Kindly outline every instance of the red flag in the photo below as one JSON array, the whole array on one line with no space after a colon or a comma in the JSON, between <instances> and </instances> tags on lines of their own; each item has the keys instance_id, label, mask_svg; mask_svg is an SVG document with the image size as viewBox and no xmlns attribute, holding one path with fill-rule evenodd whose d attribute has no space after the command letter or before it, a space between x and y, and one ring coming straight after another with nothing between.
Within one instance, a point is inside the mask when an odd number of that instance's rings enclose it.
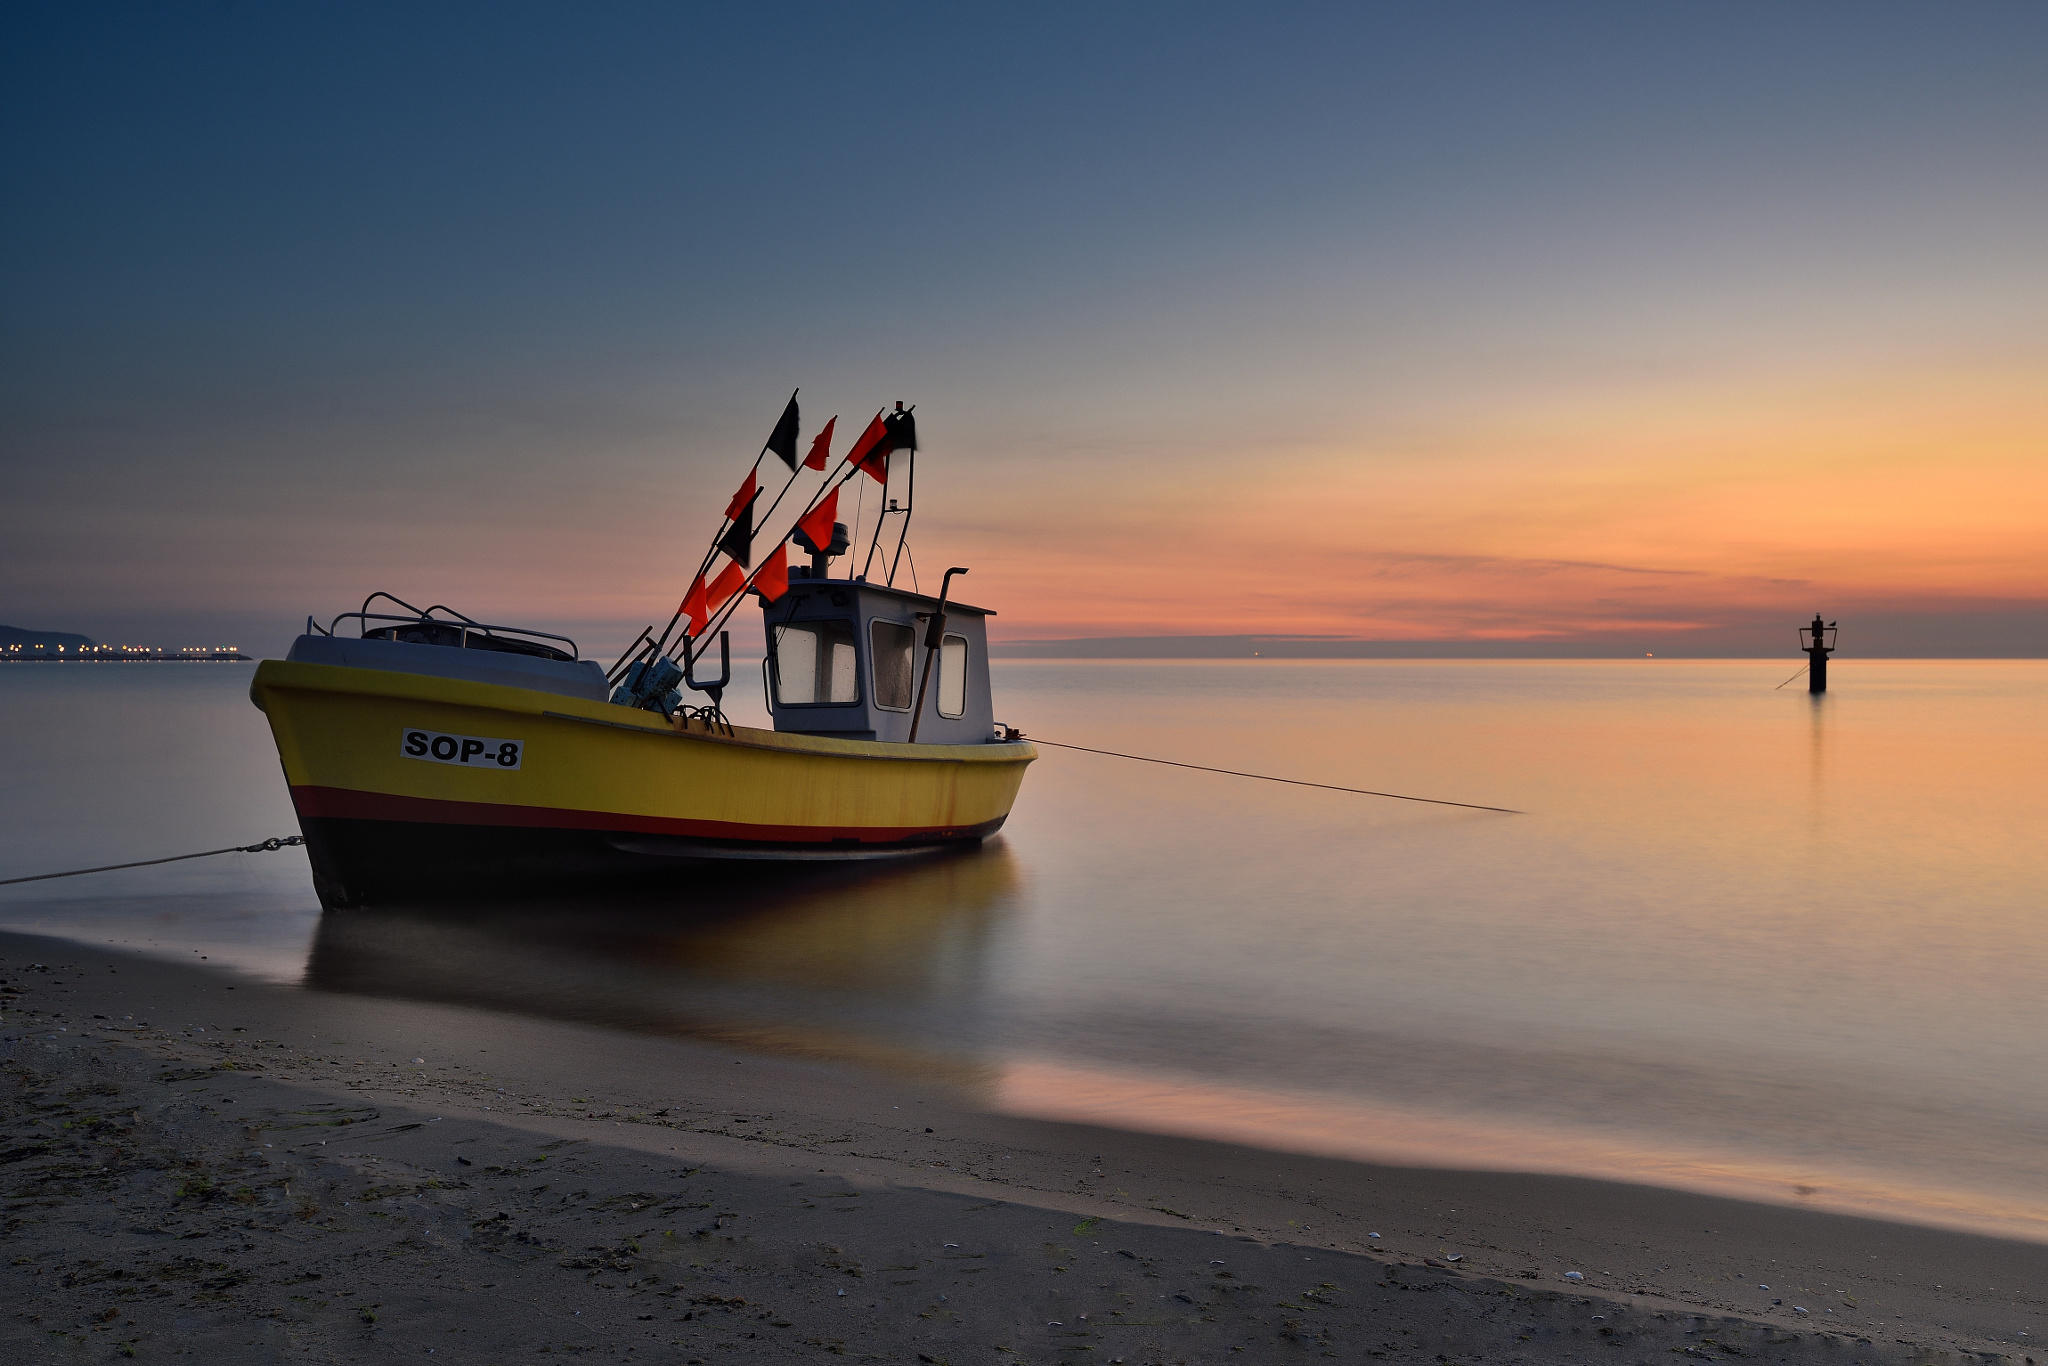
<instances>
[{"instance_id":1,"label":"red flag","mask_svg":"<svg viewBox=\"0 0 2048 1366\"><path fill-rule=\"evenodd\" d=\"M830 443L836 422L836 413L825 425L814 440L803 462L805 467L822 471L827 467Z\"/></svg>"},{"instance_id":2,"label":"red flag","mask_svg":"<svg viewBox=\"0 0 2048 1366\"><path fill-rule=\"evenodd\" d=\"M753 586L768 603L772 603L788 592L789 584L788 544L784 542L779 545L755 572Z\"/></svg>"},{"instance_id":3,"label":"red flag","mask_svg":"<svg viewBox=\"0 0 2048 1366\"><path fill-rule=\"evenodd\" d=\"M728 521L735 520L739 517L742 511L746 509L757 493L757 481L755 472L751 470L745 482L729 503L724 515Z\"/></svg>"},{"instance_id":4,"label":"red flag","mask_svg":"<svg viewBox=\"0 0 2048 1366\"><path fill-rule=\"evenodd\" d=\"M702 632L708 622L710 613L704 576L700 573L695 579L678 609L679 613L686 615L689 621L687 635L695 636Z\"/></svg>"},{"instance_id":5,"label":"red flag","mask_svg":"<svg viewBox=\"0 0 2048 1366\"><path fill-rule=\"evenodd\" d=\"M859 438L847 458L848 463L868 474L886 487L887 481L887 461L889 452L888 431L882 415L879 411L876 416Z\"/></svg>"},{"instance_id":6,"label":"red flag","mask_svg":"<svg viewBox=\"0 0 2048 1366\"><path fill-rule=\"evenodd\" d=\"M826 495L824 499L798 522L795 530L803 534L811 544L822 550L830 545L835 524L839 489L836 485Z\"/></svg>"},{"instance_id":7,"label":"red flag","mask_svg":"<svg viewBox=\"0 0 2048 1366\"><path fill-rule=\"evenodd\" d=\"M709 585L707 603L710 612L715 613L740 592L745 583L746 573L737 562L729 561Z\"/></svg>"}]
</instances>

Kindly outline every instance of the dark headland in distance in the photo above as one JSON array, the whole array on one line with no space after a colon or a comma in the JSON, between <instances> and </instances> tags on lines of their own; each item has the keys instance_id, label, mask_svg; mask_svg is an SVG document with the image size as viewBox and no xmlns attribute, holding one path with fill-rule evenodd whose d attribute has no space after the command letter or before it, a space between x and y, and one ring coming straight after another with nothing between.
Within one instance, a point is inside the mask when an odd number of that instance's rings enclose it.
<instances>
[{"instance_id":1,"label":"dark headland in distance","mask_svg":"<svg viewBox=\"0 0 2048 1366\"><path fill-rule=\"evenodd\" d=\"M103 663L128 662L194 662L246 660L251 657L230 646L159 647L155 646L103 644L84 634L36 630L0 624L0 662Z\"/></svg>"}]
</instances>

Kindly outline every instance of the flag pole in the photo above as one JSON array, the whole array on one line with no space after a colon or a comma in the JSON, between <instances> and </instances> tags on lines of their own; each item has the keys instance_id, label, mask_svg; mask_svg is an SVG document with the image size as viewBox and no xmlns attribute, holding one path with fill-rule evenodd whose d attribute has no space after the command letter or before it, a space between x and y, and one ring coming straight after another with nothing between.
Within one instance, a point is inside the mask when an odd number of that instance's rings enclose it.
<instances>
[{"instance_id":1,"label":"flag pole","mask_svg":"<svg viewBox=\"0 0 2048 1366\"><path fill-rule=\"evenodd\" d=\"M875 553L878 548L883 526L889 513L888 483L885 477L881 495L876 528L872 537L868 554L861 571L861 577L865 580L871 569ZM885 469L885 475L894 472Z\"/></svg>"},{"instance_id":2,"label":"flag pole","mask_svg":"<svg viewBox=\"0 0 2048 1366\"><path fill-rule=\"evenodd\" d=\"M730 527L733 519L729 516L722 516L718 529L700 563L699 569L692 577L691 582L705 573L718 551L718 544ZM669 640L684 613L680 605L654 644L654 654L666 653ZM761 458L768 451L765 443L749 472L757 472Z\"/></svg>"},{"instance_id":3,"label":"flag pole","mask_svg":"<svg viewBox=\"0 0 2048 1366\"><path fill-rule=\"evenodd\" d=\"M724 626L744 599L761 567L757 565L750 568L742 584L729 600L714 611L700 637L708 639ZM848 462L836 477L829 474L824 484L816 490L796 520L798 524L816 507L825 494L847 482L854 473L866 471ZM777 541L786 540L790 533L786 531Z\"/></svg>"},{"instance_id":4,"label":"flag pole","mask_svg":"<svg viewBox=\"0 0 2048 1366\"><path fill-rule=\"evenodd\" d=\"M892 587L897 563L900 559L914 500L914 469L916 448L915 427L911 416L914 406L907 411L899 400L894 415L886 419L890 444L888 455L894 455L901 449L907 460L907 484L904 503L898 505L890 501L889 489L893 468L885 467L878 521L860 576L864 579L870 574L887 518L892 512L902 514L898 544L888 568L887 584ZM908 445L897 446L907 428L909 432Z\"/></svg>"},{"instance_id":5,"label":"flag pole","mask_svg":"<svg viewBox=\"0 0 2048 1366\"><path fill-rule=\"evenodd\" d=\"M729 516L722 516L719 527L702 559L698 570L691 581L707 571L712 560L718 552L718 544L730 527L733 519ZM680 605L657 640L655 654L665 653L670 639L683 614ZM775 439L775 434L772 430L750 467L750 475L757 475L762 459L768 452ZM800 463L793 469L789 480L784 487L783 493L794 483L797 472L803 467ZM793 390L784 411L795 404L800 390L800 386ZM778 493L777 504L782 495Z\"/></svg>"},{"instance_id":6,"label":"flag pole","mask_svg":"<svg viewBox=\"0 0 2048 1366\"><path fill-rule=\"evenodd\" d=\"M874 427L875 423L882 421L884 414L879 410L874 418L849 450L842 467L836 477L828 472L826 479L812 495L807 503L795 520L798 523L814 509L825 494L847 482L855 471L867 473L866 464L854 464L853 457L857 452L861 454L863 461L871 457L874 448L870 446L866 451L862 451L860 443ZM779 505L783 497L794 484L797 475L793 470L791 478L760 521L764 526ZM713 632L716 624L729 617L730 613L722 609L709 620L702 634L707 636ZM734 596L734 602L744 595L747 585L750 585L754 576L750 570L741 588ZM887 467L885 463L883 481L886 489ZM708 568L710 556L706 556L705 567ZM789 533L785 532L781 539L786 539ZM857 525L854 534L859 534ZM885 460L888 452L884 451ZM836 421L836 413L832 420Z\"/></svg>"},{"instance_id":7,"label":"flag pole","mask_svg":"<svg viewBox=\"0 0 2048 1366\"><path fill-rule=\"evenodd\" d=\"M903 519L899 528L899 539L890 563L886 584L893 589L894 577L903 554L912 513L914 509L915 487L915 463L917 448L913 445L906 453L906 486L905 501L902 509Z\"/></svg>"},{"instance_id":8,"label":"flag pole","mask_svg":"<svg viewBox=\"0 0 2048 1366\"><path fill-rule=\"evenodd\" d=\"M761 523L765 525L767 521L771 518L785 496L794 485L805 466L801 462L791 473L783 488L777 495L761 518Z\"/></svg>"}]
</instances>

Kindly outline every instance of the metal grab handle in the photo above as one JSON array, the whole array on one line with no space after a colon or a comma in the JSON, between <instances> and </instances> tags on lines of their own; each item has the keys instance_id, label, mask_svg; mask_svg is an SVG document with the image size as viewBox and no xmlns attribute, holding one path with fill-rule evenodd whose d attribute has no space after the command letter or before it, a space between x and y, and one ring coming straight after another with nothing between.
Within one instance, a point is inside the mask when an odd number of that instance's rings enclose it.
<instances>
[{"instance_id":1,"label":"metal grab handle","mask_svg":"<svg viewBox=\"0 0 2048 1366\"><path fill-rule=\"evenodd\" d=\"M716 680L701 681L694 675L694 662L697 656L696 641L686 640L683 659L685 683L693 690L707 693L715 706L722 705L722 692L731 680L729 632L721 631L718 636L721 660L721 674Z\"/></svg>"},{"instance_id":2,"label":"metal grab handle","mask_svg":"<svg viewBox=\"0 0 2048 1366\"><path fill-rule=\"evenodd\" d=\"M964 567L948 568L944 576L936 610L931 614L926 634L926 651L916 695L908 741L915 744L921 723L926 693L933 665L944 637L949 591L952 578L970 572Z\"/></svg>"},{"instance_id":3,"label":"metal grab handle","mask_svg":"<svg viewBox=\"0 0 2048 1366\"><path fill-rule=\"evenodd\" d=\"M357 620L366 636L370 629L373 621L399 624L408 622L463 627L465 645L468 631L474 630L488 636L524 637L561 642L572 657L581 655L575 639L560 634L519 627L483 623L444 604L436 604L423 610L387 591L379 590L367 596L360 611L337 614L321 634L333 635L343 620ZM403 608L409 615L370 612L371 605L381 598ZM309 626L318 627L309 615ZM437 617L435 613L446 613L447 617Z\"/></svg>"}]
</instances>

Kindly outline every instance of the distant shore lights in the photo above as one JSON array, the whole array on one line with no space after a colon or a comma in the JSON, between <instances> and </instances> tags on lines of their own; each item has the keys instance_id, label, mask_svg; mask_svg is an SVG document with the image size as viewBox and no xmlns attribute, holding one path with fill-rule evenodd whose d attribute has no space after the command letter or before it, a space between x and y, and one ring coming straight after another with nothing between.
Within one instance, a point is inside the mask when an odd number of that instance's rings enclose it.
<instances>
[{"instance_id":1,"label":"distant shore lights","mask_svg":"<svg viewBox=\"0 0 2048 1366\"><path fill-rule=\"evenodd\" d=\"M234 644L169 648L156 646L100 644L73 646L40 642L12 642L0 648L0 662L43 660L57 662L204 660L233 660L246 658Z\"/></svg>"}]
</instances>

